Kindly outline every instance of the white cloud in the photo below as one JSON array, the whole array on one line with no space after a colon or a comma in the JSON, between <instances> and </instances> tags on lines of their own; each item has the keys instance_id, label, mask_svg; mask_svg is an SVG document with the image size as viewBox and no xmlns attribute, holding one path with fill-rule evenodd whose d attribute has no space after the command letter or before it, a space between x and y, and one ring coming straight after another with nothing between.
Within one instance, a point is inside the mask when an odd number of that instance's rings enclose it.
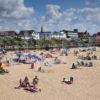
<instances>
[{"instance_id":1,"label":"white cloud","mask_svg":"<svg viewBox=\"0 0 100 100\"><path fill-rule=\"evenodd\" d=\"M100 9L99 7L95 8L84 8L78 9L74 8L66 9L65 11L61 11L61 7L58 5L50 5L50 4L46 6L46 10L45 15L37 19L34 15L34 9L29 7L25 7L24 2L24 0L0 0L0 30L15 30L34 29L39 31L40 29L41 24L43 24L45 29L45 31L58 31L64 29L73 30L71 29L77 28L80 30L78 31L83 31L87 30L92 33L99 31L100 23Z\"/></svg>"},{"instance_id":2,"label":"white cloud","mask_svg":"<svg viewBox=\"0 0 100 100\"><path fill-rule=\"evenodd\" d=\"M17 30L30 29L34 28L35 25L33 24L37 24L36 23L34 15L34 8L30 7L25 7L24 2L24 0L0 0L0 30Z\"/></svg>"},{"instance_id":3,"label":"white cloud","mask_svg":"<svg viewBox=\"0 0 100 100\"><path fill-rule=\"evenodd\" d=\"M47 10L45 18L46 20L50 20L51 19L56 20L60 18L61 14L59 10L60 10L60 6L56 5L48 5L46 6Z\"/></svg>"},{"instance_id":4,"label":"white cloud","mask_svg":"<svg viewBox=\"0 0 100 100\"><path fill-rule=\"evenodd\" d=\"M45 27L46 30L55 30L68 29L72 29L77 28L81 31L83 31L87 30L92 33L99 31L100 23L100 8L83 8L79 9L71 8L66 10L62 12L60 12L60 7L55 5L48 5L50 6L46 6L50 8L48 9L47 7L47 10L46 14L41 21L41 23L43 23ZM46 20L47 19L49 20Z\"/></svg>"},{"instance_id":5,"label":"white cloud","mask_svg":"<svg viewBox=\"0 0 100 100\"><path fill-rule=\"evenodd\" d=\"M31 15L34 13L34 9L30 7L25 7L24 4L24 0L0 0L0 16L7 17L12 17L19 18Z\"/></svg>"}]
</instances>

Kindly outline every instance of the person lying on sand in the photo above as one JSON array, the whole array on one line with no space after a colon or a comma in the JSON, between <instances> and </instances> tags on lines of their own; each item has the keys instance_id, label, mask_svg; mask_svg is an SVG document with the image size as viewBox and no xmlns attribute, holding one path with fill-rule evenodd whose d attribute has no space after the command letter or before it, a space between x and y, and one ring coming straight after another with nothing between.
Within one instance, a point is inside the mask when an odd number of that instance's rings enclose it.
<instances>
[{"instance_id":1,"label":"person lying on sand","mask_svg":"<svg viewBox=\"0 0 100 100\"><path fill-rule=\"evenodd\" d=\"M63 78L63 81L61 81L67 84L72 84L73 82L73 77L70 77L70 80L68 80L65 78Z\"/></svg>"},{"instance_id":2,"label":"person lying on sand","mask_svg":"<svg viewBox=\"0 0 100 100\"><path fill-rule=\"evenodd\" d=\"M34 93L37 92L41 92L41 89L39 89L34 86L32 87L27 87L23 89Z\"/></svg>"}]
</instances>

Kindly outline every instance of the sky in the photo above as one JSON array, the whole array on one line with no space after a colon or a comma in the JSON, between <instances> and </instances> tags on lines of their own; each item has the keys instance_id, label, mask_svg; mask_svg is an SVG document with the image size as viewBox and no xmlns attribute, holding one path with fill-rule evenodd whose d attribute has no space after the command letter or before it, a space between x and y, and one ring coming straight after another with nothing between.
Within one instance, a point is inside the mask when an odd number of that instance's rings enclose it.
<instances>
[{"instance_id":1,"label":"sky","mask_svg":"<svg viewBox=\"0 0 100 100\"><path fill-rule=\"evenodd\" d=\"M59 31L64 29L68 30L72 30L77 28L80 32L82 31L86 31L86 30L91 34L93 34L97 32L100 32L100 0L0 0L0 31L3 31L14 30L18 32L21 30L31 30L40 31L41 25L45 26L44 27L44 31Z\"/></svg>"}]
</instances>

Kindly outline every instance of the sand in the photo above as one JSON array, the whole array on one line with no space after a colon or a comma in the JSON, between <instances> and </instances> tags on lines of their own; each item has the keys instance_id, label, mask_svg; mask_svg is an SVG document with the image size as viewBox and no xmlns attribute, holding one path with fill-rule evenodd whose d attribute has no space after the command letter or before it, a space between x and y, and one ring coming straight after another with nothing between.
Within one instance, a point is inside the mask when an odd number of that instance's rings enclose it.
<instances>
[{"instance_id":1,"label":"sand","mask_svg":"<svg viewBox=\"0 0 100 100\"><path fill-rule=\"evenodd\" d=\"M12 67L10 68L10 72L6 74L2 75L0 75L0 100L100 100L100 60L95 60L93 61L94 67L81 67L75 70L70 69L72 64L72 62L74 62L76 61L76 57L71 53L67 56L60 56L60 60L61 59L68 64L52 64L52 66L45 69L48 72L44 73L37 72L37 68L33 69L34 70L30 69L30 64L24 64L12 63ZM22 79L27 75L29 78L30 82L32 82L32 80L36 74L39 78L39 82L38 87L41 88L42 91L41 92L33 93L27 92L22 89L16 89L14 88L18 86L18 81L21 77ZM73 84L69 85L65 84L61 82L63 77L70 78L68 77L72 76L74 77L74 81ZM100 48L97 48L97 50L95 53L99 58L100 56ZM6 56L7 57L9 57L13 55L13 52L8 52ZM35 66L40 67L38 66L43 66L43 64L39 63ZM38 52L34 52L37 53L38 55Z\"/></svg>"}]
</instances>

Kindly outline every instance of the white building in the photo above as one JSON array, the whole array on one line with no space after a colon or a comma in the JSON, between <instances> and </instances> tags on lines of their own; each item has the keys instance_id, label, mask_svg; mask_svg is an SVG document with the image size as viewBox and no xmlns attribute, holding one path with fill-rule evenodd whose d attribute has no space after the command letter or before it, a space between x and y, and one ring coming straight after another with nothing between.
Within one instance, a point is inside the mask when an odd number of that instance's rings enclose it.
<instances>
[{"instance_id":1,"label":"white building","mask_svg":"<svg viewBox=\"0 0 100 100\"><path fill-rule=\"evenodd\" d=\"M51 32L45 31L44 30L42 25L41 27L41 31L40 32L36 32L38 33L33 35L36 35L34 36L38 38L35 39L51 39Z\"/></svg>"},{"instance_id":2,"label":"white building","mask_svg":"<svg viewBox=\"0 0 100 100\"><path fill-rule=\"evenodd\" d=\"M66 39L66 34L63 32L53 32L51 36L51 38L60 39Z\"/></svg>"},{"instance_id":3,"label":"white building","mask_svg":"<svg viewBox=\"0 0 100 100\"><path fill-rule=\"evenodd\" d=\"M49 39L47 40L51 39L51 32L39 32L39 38L42 39Z\"/></svg>"},{"instance_id":4,"label":"white building","mask_svg":"<svg viewBox=\"0 0 100 100\"><path fill-rule=\"evenodd\" d=\"M38 32L33 32L32 34L32 38L37 40L40 39L40 36Z\"/></svg>"},{"instance_id":5,"label":"white building","mask_svg":"<svg viewBox=\"0 0 100 100\"><path fill-rule=\"evenodd\" d=\"M62 31L66 34L66 38L77 39L78 37L78 30L76 29L72 30L74 31L64 30Z\"/></svg>"}]
</instances>

